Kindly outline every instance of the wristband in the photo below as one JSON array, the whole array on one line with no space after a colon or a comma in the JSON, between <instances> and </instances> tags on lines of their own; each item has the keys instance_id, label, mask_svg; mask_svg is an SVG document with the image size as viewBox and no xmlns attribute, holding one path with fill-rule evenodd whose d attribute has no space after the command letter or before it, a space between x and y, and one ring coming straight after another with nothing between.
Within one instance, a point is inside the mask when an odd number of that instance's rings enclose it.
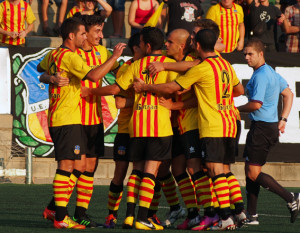
<instances>
[{"instance_id":1,"label":"wristband","mask_svg":"<svg viewBox=\"0 0 300 233\"><path fill-rule=\"evenodd\" d=\"M287 118L281 117L278 119L281 121L283 121L287 122Z\"/></svg>"}]
</instances>

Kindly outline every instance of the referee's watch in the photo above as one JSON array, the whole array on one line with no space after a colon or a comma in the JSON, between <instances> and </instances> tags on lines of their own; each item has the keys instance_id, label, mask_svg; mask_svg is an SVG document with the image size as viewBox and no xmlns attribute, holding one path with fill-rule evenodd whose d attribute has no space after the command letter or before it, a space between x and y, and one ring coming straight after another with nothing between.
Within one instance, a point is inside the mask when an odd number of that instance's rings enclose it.
<instances>
[{"instance_id":1,"label":"referee's watch","mask_svg":"<svg viewBox=\"0 0 300 233\"><path fill-rule=\"evenodd\" d=\"M283 117L278 118L280 119L278 120L283 121L287 122L287 118Z\"/></svg>"}]
</instances>

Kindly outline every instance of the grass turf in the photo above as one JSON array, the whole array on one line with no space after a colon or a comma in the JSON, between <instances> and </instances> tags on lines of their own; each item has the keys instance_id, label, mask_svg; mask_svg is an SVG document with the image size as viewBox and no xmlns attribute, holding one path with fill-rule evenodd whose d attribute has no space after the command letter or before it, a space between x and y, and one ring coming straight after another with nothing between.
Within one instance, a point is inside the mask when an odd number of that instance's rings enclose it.
<instances>
[{"instance_id":1,"label":"grass turf","mask_svg":"<svg viewBox=\"0 0 300 233\"><path fill-rule=\"evenodd\" d=\"M29 185L7 184L0 184L0 233L9 233L13 232L20 233L29 233L54 232L63 231L58 229L54 229L51 222L43 219L42 214L43 210L50 200L52 192L52 185ZM293 233L300 232L300 216L294 224L290 224L290 216L288 210L284 201L274 194L265 190L261 190L258 207L259 221L261 225L255 226L246 226L235 231L241 232L256 233L272 233L276 232L285 233ZM107 204L108 186L95 186L93 197L88 212L92 219L102 224L107 214ZM117 227L114 229L103 229L97 228L84 230L84 232L126 232L133 231L137 232L137 230L123 230L121 226L125 216L126 206L126 194L124 191L123 199L120 206ZM166 200L162 196L158 216L163 220L168 211ZM75 198L74 192L69 205L69 213L74 214ZM174 228L164 230L167 232L180 232ZM290 188L289 191L300 192L300 188ZM242 188L244 198L246 189ZM179 220L176 224L180 223L184 220ZM63 230L64 231L75 231L73 230ZM182 232L192 232L190 231L179 231Z\"/></svg>"}]
</instances>

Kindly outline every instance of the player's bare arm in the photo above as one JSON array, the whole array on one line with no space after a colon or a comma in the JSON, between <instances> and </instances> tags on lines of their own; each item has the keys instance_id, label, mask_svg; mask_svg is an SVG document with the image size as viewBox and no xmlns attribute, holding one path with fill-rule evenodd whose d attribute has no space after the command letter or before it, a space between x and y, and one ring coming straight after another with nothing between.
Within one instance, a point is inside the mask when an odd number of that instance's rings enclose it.
<instances>
[{"instance_id":1,"label":"player's bare arm","mask_svg":"<svg viewBox=\"0 0 300 233\"><path fill-rule=\"evenodd\" d=\"M285 132L285 128L287 121L287 119L290 113L293 102L293 97L294 95L290 89L291 88L285 88L281 93L283 100L283 109L281 115L281 117L278 123L278 128L281 134Z\"/></svg>"}]
</instances>

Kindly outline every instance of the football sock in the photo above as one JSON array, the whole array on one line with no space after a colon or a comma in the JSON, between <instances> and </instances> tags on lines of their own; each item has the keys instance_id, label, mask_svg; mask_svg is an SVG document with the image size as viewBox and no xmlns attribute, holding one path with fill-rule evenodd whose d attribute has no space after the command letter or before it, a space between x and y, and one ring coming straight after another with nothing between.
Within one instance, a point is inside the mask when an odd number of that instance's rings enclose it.
<instances>
[{"instance_id":1,"label":"football sock","mask_svg":"<svg viewBox=\"0 0 300 233\"><path fill-rule=\"evenodd\" d=\"M220 206L220 211L219 209L220 217L224 220L226 220L231 214L230 205L229 190L228 183L226 177L224 173L222 173L212 178L214 190Z\"/></svg>"},{"instance_id":2,"label":"football sock","mask_svg":"<svg viewBox=\"0 0 300 233\"><path fill-rule=\"evenodd\" d=\"M65 217L67 214L68 194L68 189L69 181L71 173L63 170L57 169L56 172L53 182L53 190L55 205L56 213L55 217L56 221L62 221Z\"/></svg>"},{"instance_id":3,"label":"football sock","mask_svg":"<svg viewBox=\"0 0 300 233\"><path fill-rule=\"evenodd\" d=\"M152 174L146 173L145 172L142 180L140 184L139 193L139 209L138 213L137 218L138 219L142 221L147 221L147 217L149 208L153 198L154 193L155 181L155 176Z\"/></svg>"},{"instance_id":4,"label":"football sock","mask_svg":"<svg viewBox=\"0 0 300 233\"><path fill-rule=\"evenodd\" d=\"M85 172L81 174L81 175L78 179L76 187L77 194L76 205L75 214L75 218L86 215L85 214L85 212L88 208L92 195L93 192L94 172L89 172L85 171Z\"/></svg>"},{"instance_id":5,"label":"football sock","mask_svg":"<svg viewBox=\"0 0 300 233\"><path fill-rule=\"evenodd\" d=\"M178 210L180 208L179 203L179 201L176 190L176 184L173 176L170 172L167 176L159 178L160 185L163 191L170 208L170 211Z\"/></svg>"},{"instance_id":6,"label":"football sock","mask_svg":"<svg viewBox=\"0 0 300 233\"><path fill-rule=\"evenodd\" d=\"M148 217L152 217L157 212L161 196L161 189L160 185L158 181L155 182L154 193L153 198L151 204L149 208L148 215Z\"/></svg>"},{"instance_id":7,"label":"football sock","mask_svg":"<svg viewBox=\"0 0 300 233\"><path fill-rule=\"evenodd\" d=\"M280 185L274 178L269 175L265 173L261 172L256 179L257 184L258 183L264 188L278 195L282 198L287 202L292 202L293 198L293 195Z\"/></svg>"},{"instance_id":8,"label":"football sock","mask_svg":"<svg viewBox=\"0 0 300 233\"><path fill-rule=\"evenodd\" d=\"M47 207L50 211L51 210L55 211L55 203L54 198L53 196L50 202Z\"/></svg>"},{"instance_id":9,"label":"football sock","mask_svg":"<svg viewBox=\"0 0 300 233\"><path fill-rule=\"evenodd\" d=\"M235 209L235 214L239 214L244 210L243 197L242 199L241 189L239 183L236 178L233 174L234 173L230 172L226 174L226 176L229 188L230 196L231 209Z\"/></svg>"},{"instance_id":10,"label":"football sock","mask_svg":"<svg viewBox=\"0 0 300 233\"><path fill-rule=\"evenodd\" d=\"M184 173L180 175L175 177L175 179L177 183L183 200L185 204L187 209L193 208L197 208L197 202L196 195L195 191L194 184L186 171Z\"/></svg>"},{"instance_id":11,"label":"football sock","mask_svg":"<svg viewBox=\"0 0 300 233\"><path fill-rule=\"evenodd\" d=\"M108 204L109 214L113 214L116 218L117 216L117 212L119 208L120 203L122 198L123 192L123 184L121 185L115 185L112 181L110 184L108 198Z\"/></svg>"},{"instance_id":12,"label":"football sock","mask_svg":"<svg viewBox=\"0 0 300 233\"><path fill-rule=\"evenodd\" d=\"M134 216L135 211L135 207L138 199L139 189L142 176L142 172L137 170L133 170L128 180L127 187L127 206L126 217L129 216Z\"/></svg>"},{"instance_id":13,"label":"football sock","mask_svg":"<svg viewBox=\"0 0 300 233\"><path fill-rule=\"evenodd\" d=\"M258 197L260 189L260 185L256 182L253 181L247 177L246 178L246 187L247 205L247 211L250 215L254 215L257 214L257 205Z\"/></svg>"},{"instance_id":14,"label":"football sock","mask_svg":"<svg viewBox=\"0 0 300 233\"><path fill-rule=\"evenodd\" d=\"M75 169L74 169L70 176L68 192L68 202L73 192L75 186L78 179L82 173L79 171Z\"/></svg>"},{"instance_id":15,"label":"football sock","mask_svg":"<svg viewBox=\"0 0 300 233\"><path fill-rule=\"evenodd\" d=\"M204 209L212 207L214 207L213 196L213 185L211 180L207 175L207 174L202 171L199 171L192 176L194 182L196 193L200 201L200 203L203 207Z\"/></svg>"}]
</instances>

